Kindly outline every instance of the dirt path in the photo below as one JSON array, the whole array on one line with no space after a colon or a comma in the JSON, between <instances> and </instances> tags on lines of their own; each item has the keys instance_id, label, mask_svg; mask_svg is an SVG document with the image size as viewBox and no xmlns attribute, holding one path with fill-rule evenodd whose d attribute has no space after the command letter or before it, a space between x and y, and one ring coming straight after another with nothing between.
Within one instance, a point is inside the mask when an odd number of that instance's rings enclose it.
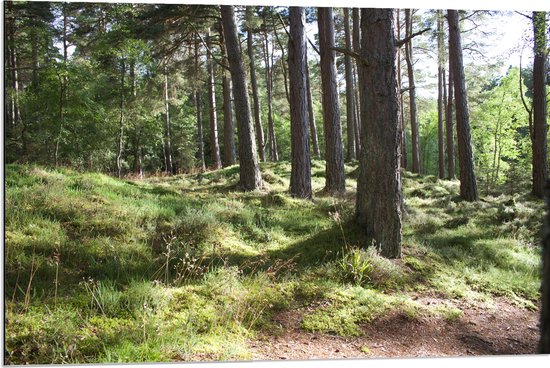
<instances>
[{"instance_id":1,"label":"dirt path","mask_svg":"<svg viewBox=\"0 0 550 368\"><path fill-rule=\"evenodd\" d=\"M394 313L382 317L363 327L364 335L360 337L346 338L322 334L314 334L303 331L300 327L302 313L298 310L282 313L274 317L274 321L281 325L281 334L264 334L258 339L249 343L254 360L288 360L382 357L411 357L489 355L501 354L510 355L535 353L539 337L538 328L538 312L519 308L502 298L497 298L489 305L467 305L461 301L454 304L464 312L463 316L451 323L439 317L428 317L412 320L402 314ZM442 302L436 298L423 297L416 300L426 304Z\"/></svg>"}]
</instances>

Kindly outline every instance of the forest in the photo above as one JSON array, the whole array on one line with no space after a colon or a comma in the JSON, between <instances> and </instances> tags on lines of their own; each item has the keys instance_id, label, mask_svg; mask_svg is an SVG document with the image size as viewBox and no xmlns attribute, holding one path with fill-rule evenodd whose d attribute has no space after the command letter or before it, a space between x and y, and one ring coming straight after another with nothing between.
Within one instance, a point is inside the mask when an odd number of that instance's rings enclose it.
<instances>
[{"instance_id":1,"label":"forest","mask_svg":"<svg viewBox=\"0 0 550 368\"><path fill-rule=\"evenodd\" d=\"M4 365L221 361L550 354L550 234L547 229L548 136L550 21L547 11L514 11L217 5L91 2L5 1L3 5L4 37ZM507 29L521 30L510 43Z\"/></svg>"}]
</instances>

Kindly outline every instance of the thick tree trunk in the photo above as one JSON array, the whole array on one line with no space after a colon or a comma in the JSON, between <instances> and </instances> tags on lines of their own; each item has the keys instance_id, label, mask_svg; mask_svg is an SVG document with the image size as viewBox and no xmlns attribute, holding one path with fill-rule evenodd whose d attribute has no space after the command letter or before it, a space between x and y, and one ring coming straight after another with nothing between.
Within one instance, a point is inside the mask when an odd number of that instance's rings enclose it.
<instances>
[{"instance_id":1,"label":"thick tree trunk","mask_svg":"<svg viewBox=\"0 0 550 368\"><path fill-rule=\"evenodd\" d=\"M407 65L408 78L409 82L410 115L412 148L412 173L420 173L420 160L419 137L418 115L417 113L415 84L413 63L412 58L412 39L405 46L405 57ZM406 8L405 13L406 37L410 37L412 34L412 23L411 10Z\"/></svg>"},{"instance_id":2,"label":"thick tree trunk","mask_svg":"<svg viewBox=\"0 0 550 368\"><path fill-rule=\"evenodd\" d=\"M240 187L244 190L252 190L261 189L263 185L262 180L261 173L259 168L256 144L254 137L254 128L252 120L247 90L246 74L241 52L238 36L233 7L232 6L222 5L221 10L224 38L226 47L233 85L238 132L240 171Z\"/></svg>"},{"instance_id":3,"label":"thick tree trunk","mask_svg":"<svg viewBox=\"0 0 550 368\"><path fill-rule=\"evenodd\" d=\"M220 157L220 153L218 137L218 130L216 106L214 61L211 54L212 45L211 40L210 30L208 30L207 39L207 58L208 80L209 109L210 125L210 142L212 166L213 169L220 169L222 166Z\"/></svg>"},{"instance_id":4,"label":"thick tree trunk","mask_svg":"<svg viewBox=\"0 0 550 368\"><path fill-rule=\"evenodd\" d=\"M307 51L306 54L306 86L308 109L308 114L310 133L313 150L313 152L316 158L319 159L321 158L318 141L318 136L316 123L313 103L311 85L310 79L309 68L307 60ZM307 49L307 43L306 46Z\"/></svg>"},{"instance_id":5,"label":"thick tree trunk","mask_svg":"<svg viewBox=\"0 0 550 368\"><path fill-rule=\"evenodd\" d=\"M334 49L335 45L333 12L332 8L318 8L319 41L320 49L320 60L322 79L324 131L325 145L326 175L326 182L325 191L329 193L345 193L345 181L344 164L342 148L342 137L340 121L340 114L337 87L337 77L335 61L335 53Z\"/></svg>"},{"instance_id":6,"label":"thick tree trunk","mask_svg":"<svg viewBox=\"0 0 550 368\"><path fill-rule=\"evenodd\" d=\"M401 215L402 191L401 185L399 148L400 144L398 91L397 89L395 39L393 24L393 9L362 9L361 20L363 34L361 56L366 63L359 65L359 85L361 96L361 121L363 125L361 131L362 150L360 157L360 170L357 191L356 213L358 222L366 228L367 236L372 237L381 250L382 255L389 258L397 258L401 256L401 236L402 232Z\"/></svg>"},{"instance_id":7,"label":"thick tree trunk","mask_svg":"<svg viewBox=\"0 0 550 368\"><path fill-rule=\"evenodd\" d=\"M253 32L251 27L247 25L247 48L250 70L250 75L253 103L253 109L255 126L257 143L260 159L262 162L266 162L265 149L265 142L263 129L261 119L261 112L256 74L253 39ZM250 5L247 9L247 21L249 21L252 16L251 8Z\"/></svg>"},{"instance_id":8,"label":"thick tree trunk","mask_svg":"<svg viewBox=\"0 0 550 368\"><path fill-rule=\"evenodd\" d=\"M166 125L165 128L165 172L169 174L173 174L173 163L171 141L171 123L169 111L168 87L168 76L166 68L164 70L164 94L165 120Z\"/></svg>"},{"instance_id":9,"label":"thick tree trunk","mask_svg":"<svg viewBox=\"0 0 550 368\"><path fill-rule=\"evenodd\" d=\"M290 7L289 11L290 27L290 34L288 50L289 58L290 100L291 122L291 167L290 190L291 195L300 198L312 198L311 175L311 167L309 147L308 122L307 86L306 77L306 38L304 26L305 24L305 10L301 7Z\"/></svg>"},{"instance_id":10,"label":"thick tree trunk","mask_svg":"<svg viewBox=\"0 0 550 368\"><path fill-rule=\"evenodd\" d=\"M266 81L266 87L268 111L268 128L269 156L270 160L275 162L279 160L277 143L274 124L273 113L272 93L273 77L273 52L270 53L269 48L270 43L267 31L264 34L265 41L264 50L265 71Z\"/></svg>"},{"instance_id":11,"label":"thick tree trunk","mask_svg":"<svg viewBox=\"0 0 550 368\"><path fill-rule=\"evenodd\" d=\"M347 131L347 161L355 160L357 157L355 147L355 127L357 118L356 115L354 95L355 88L353 81L353 72L351 55L344 55L345 65L346 95L346 109ZM345 45L346 49L351 50L352 46L350 24L349 8L344 8L344 19Z\"/></svg>"},{"instance_id":12,"label":"thick tree trunk","mask_svg":"<svg viewBox=\"0 0 550 368\"><path fill-rule=\"evenodd\" d=\"M462 198L468 201L474 201L478 200L477 185L475 175L470 133L469 114L464 72L461 41L458 16L458 11L454 10L448 10L449 36L449 48L453 71L456 106L458 149L459 155L460 187L460 194Z\"/></svg>"},{"instance_id":13,"label":"thick tree trunk","mask_svg":"<svg viewBox=\"0 0 550 368\"><path fill-rule=\"evenodd\" d=\"M547 35L546 16L546 12L533 12L534 50L533 75L533 128L532 151L532 193L537 197L542 198L544 194L544 187L548 178L547 143L547 127L546 74L547 44L546 39Z\"/></svg>"},{"instance_id":14,"label":"thick tree trunk","mask_svg":"<svg viewBox=\"0 0 550 368\"><path fill-rule=\"evenodd\" d=\"M454 140L454 130L453 107L454 94L453 81L453 77L451 63L451 59L449 56L449 69L448 76L449 74L448 87L448 95L444 99L446 102L446 147L447 165L447 169L448 179L455 179L455 163Z\"/></svg>"},{"instance_id":15,"label":"thick tree trunk","mask_svg":"<svg viewBox=\"0 0 550 368\"><path fill-rule=\"evenodd\" d=\"M441 180L445 177L444 146L444 128L443 124L445 103L444 102L443 90L445 89L444 80L445 71L444 66L445 61L444 58L444 36L442 12L438 9L437 14L437 33L438 55L438 175Z\"/></svg>"}]
</instances>

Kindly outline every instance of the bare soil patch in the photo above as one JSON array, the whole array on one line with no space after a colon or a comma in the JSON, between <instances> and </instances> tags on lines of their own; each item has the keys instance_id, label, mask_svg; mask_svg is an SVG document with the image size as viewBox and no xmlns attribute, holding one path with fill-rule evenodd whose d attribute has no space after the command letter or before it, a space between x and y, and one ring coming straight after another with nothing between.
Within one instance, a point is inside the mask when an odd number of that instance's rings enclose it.
<instances>
[{"instance_id":1,"label":"bare soil patch","mask_svg":"<svg viewBox=\"0 0 550 368\"><path fill-rule=\"evenodd\" d=\"M468 356L535 354L539 337L538 312L517 307L504 298L495 298L492 302L471 304L461 301L451 301L454 305L463 311L463 315L456 320L448 321L440 317L423 317L412 319L399 312L392 312L363 326L364 335L357 337L343 337L307 332L300 327L305 309L299 309L278 314L272 320L281 327L275 331L263 334L256 340L248 342L255 360L287 360L360 358L391 357ZM435 297L419 296L416 300L424 304L449 303Z\"/></svg>"}]
</instances>

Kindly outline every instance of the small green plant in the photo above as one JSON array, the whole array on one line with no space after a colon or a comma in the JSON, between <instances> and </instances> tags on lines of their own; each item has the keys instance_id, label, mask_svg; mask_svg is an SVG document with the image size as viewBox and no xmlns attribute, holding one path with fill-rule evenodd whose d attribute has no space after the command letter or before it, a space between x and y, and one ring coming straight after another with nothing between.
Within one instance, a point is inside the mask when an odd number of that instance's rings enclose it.
<instances>
[{"instance_id":1,"label":"small green plant","mask_svg":"<svg viewBox=\"0 0 550 368\"><path fill-rule=\"evenodd\" d=\"M338 263L341 270L344 280L351 282L358 285L363 285L369 282L371 279L370 275L374 268L373 264L368 254L363 249L352 249L351 251L344 254L342 258Z\"/></svg>"}]
</instances>

